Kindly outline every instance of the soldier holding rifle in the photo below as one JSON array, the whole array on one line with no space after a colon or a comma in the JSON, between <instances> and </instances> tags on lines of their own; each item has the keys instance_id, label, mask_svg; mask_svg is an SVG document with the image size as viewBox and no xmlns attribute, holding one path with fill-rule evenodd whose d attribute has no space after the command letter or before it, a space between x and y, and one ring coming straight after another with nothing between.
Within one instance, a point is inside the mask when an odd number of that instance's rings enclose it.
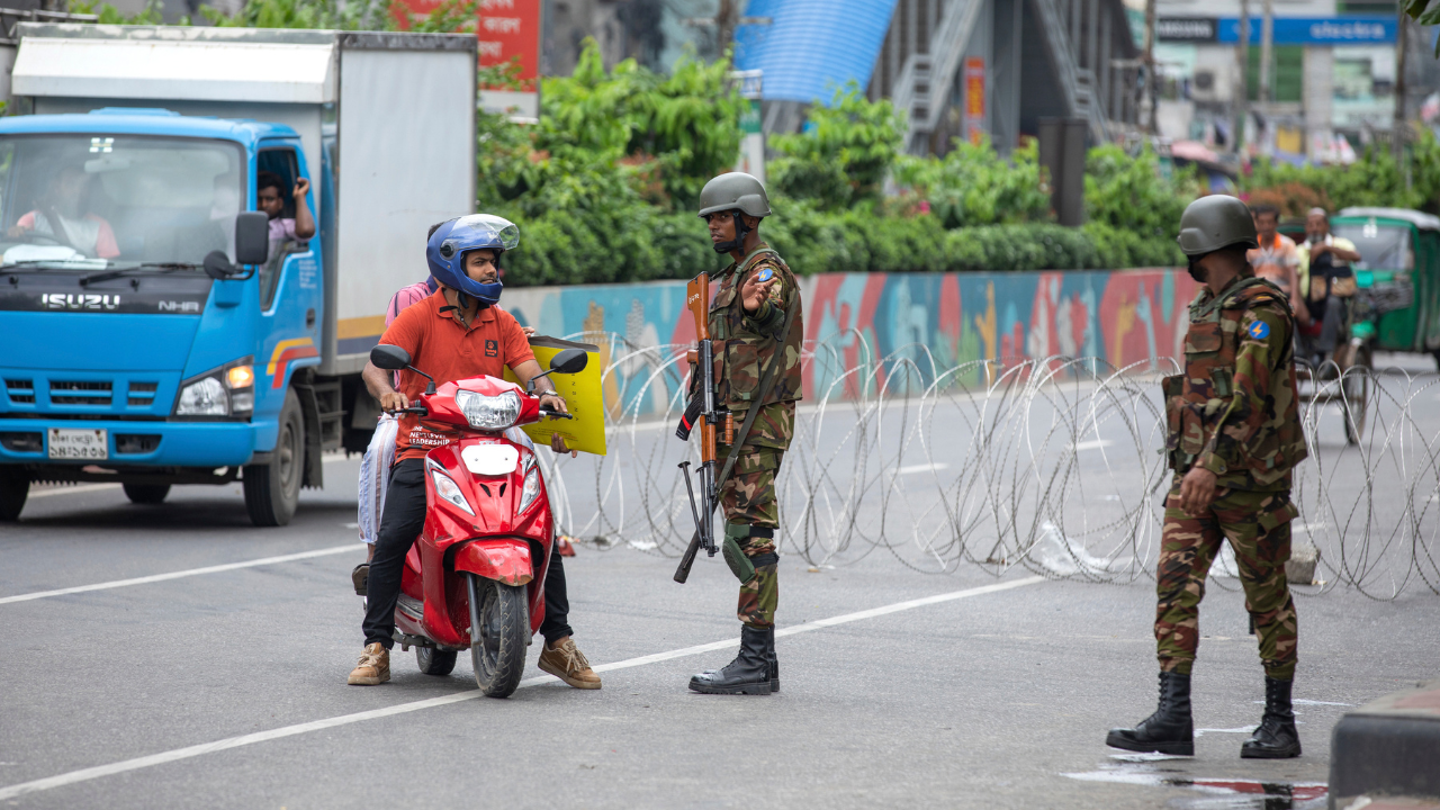
<instances>
[{"instance_id":1,"label":"soldier holding rifle","mask_svg":"<svg viewBox=\"0 0 1440 810\"><path fill-rule=\"evenodd\" d=\"M793 434L796 402L801 398L802 307L796 279L778 253L762 241L758 230L762 218L771 214L765 188L755 177L735 171L712 179L701 192L699 215L706 220L714 249L735 259L727 268L691 282L687 298L697 321L700 350L692 355L690 406L676 435L687 439L692 427L699 427L702 449L699 502L695 507L697 530L675 579L684 582L699 547L716 552L708 529L717 497L724 514L723 557L741 583L737 613L743 625L739 655L728 666L693 676L688 688L708 694L769 694L780 689L774 642L774 621L778 592L775 534L780 525L774 481ZM719 285L707 307L710 281ZM714 359L708 366L698 361L707 353Z\"/></svg>"}]
</instances>

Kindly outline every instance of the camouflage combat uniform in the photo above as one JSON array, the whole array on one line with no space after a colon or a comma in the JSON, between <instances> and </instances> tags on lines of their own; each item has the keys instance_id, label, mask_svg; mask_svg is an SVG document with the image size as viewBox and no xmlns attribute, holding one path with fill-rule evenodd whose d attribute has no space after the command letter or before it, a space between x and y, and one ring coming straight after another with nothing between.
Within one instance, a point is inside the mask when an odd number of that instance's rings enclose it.
<instances>
[{"instance_id":1,"label":"camouflage combat uniform","mask_svg":"<svg viewBox=\"0 0 1440 810\"><path fill-rule=\"evenodd\" d=\"M730 475L718 495L726 519L726 533L755 564L755 575L742 582L737 612L740 620L750 628L772 628L778 595L774 534L780 525L774 481L794 432L795 403L801 398L801 346L804 333L797 281L777 252L762 243L743 260L711 275L720 282L709 311L709 327L716 346L717 380L716 403L732 413L737 434L751 407L762 409L754 421ZM745 280L768 267L778 279L756 313L745 313L740 293ZM783 352L769 396L756 402L765 370L776 350ZM788 335L781 335L788 306L797 306ZM720 442L716 456L723 462L730 455L731 447Z\"/></svg>"},{"instance_id":2,"label":"camouflage combat uniform","mask_svg":"<svg viewBox=\"0 0 1440 810\"><path fill-rule=\"evenodd\" d=\"M1168 426L1167 450L1175 477L1167 499L1157 578L1158 601L1155 631L1161 671L1189 675L1198 647L1198 606L1203 597L1207 573L1226 537L1233 547L1267 676L1286 681L1294 676L1298 624L1284 569L1291 552L1290 522L1298 513L1290 498L1292 468L1308 454L1298 417L1293 364L1293 323L1285 294L1265 280L1241 277L1217 296L1204 287L1190 306L1190 324L1185 343L1185 373L1164 380ZM1179 508L1180 483L1185 473L1196 465L1216 473L1216 499L1206 512L1192 517Z\"/></svg>"}]
</instances>

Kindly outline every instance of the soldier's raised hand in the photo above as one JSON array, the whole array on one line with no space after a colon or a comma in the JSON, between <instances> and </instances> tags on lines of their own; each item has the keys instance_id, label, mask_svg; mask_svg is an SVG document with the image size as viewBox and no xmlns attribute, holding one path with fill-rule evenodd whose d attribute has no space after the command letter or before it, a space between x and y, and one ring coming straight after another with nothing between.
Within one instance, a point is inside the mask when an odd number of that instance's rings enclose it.
<instances>
[{"instance_id":1,"label":"soldier's raised hand","mask_svg":"<svg viewBox=\"0 0 1440 810\"><path fill-rule=\"evenodd\" d=\"M741 290L742 305L747 313L752 313L757 311L765 300L770 296L772 289L779 280L779 276L772 268L764 267L748 277L744 283Z\"/></svg>"}]
</instances>

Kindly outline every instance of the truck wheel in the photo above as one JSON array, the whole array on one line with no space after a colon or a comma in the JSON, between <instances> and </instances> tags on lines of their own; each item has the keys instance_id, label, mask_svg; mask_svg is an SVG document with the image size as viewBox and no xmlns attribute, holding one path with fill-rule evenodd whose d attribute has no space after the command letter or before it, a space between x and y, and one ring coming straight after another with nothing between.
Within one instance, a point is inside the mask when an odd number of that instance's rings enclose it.
<instances>
[{"instance_id":1,"label":"truck wheel","mask_svg":"<svg viewBox=\"0 0 1440 810\"><path fill-rule=\"evenodd\" d=\"M27 474L22 469L6 468L0 468L0 522L12 522L17 521L26 501L30 482Z\"/></svg>"},{"instance_id":2,"label":"truck wheel","mask_svg":"<svg viewBox=\"0 0 1440 810\"><path fill-rule=\"evenodd\" d=\"M305 442L303 418L298 398L292 389L288 389L280 415L276 447L268 464L255 464L244 466L243 483L246 506L252 521L257 526L282 526L288 524L297 507L304 463Z\"/></svg>"},{"instance_id":3,"label":"truck wheel","mask_svg":"<svg viewBox=\"0 0 1440 810\"><path fill-rule=\"evenodd\" d=\"M123 484L123 490L131 503L153 505L163 503L171 488L168 484L128 484Z\"/></svg>"}]
</instances>

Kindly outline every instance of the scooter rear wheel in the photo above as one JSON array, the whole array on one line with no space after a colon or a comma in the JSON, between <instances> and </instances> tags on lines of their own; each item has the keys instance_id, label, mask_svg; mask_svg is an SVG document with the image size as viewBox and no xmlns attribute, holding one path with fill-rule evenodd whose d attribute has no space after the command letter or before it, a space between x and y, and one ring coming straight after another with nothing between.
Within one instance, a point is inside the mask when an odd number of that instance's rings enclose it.
<instances>
[{"instance_id":1,"label":"scooter rear wheel","mask_svg":"<svg viewBox=\"0 0 1440 810\"><path fill-rule=\"evenodd\" d=\"M501 584L472 574L467 574L472 628L471 654L477 685L488 697L506 698L515 691L521 679L527 654L530 625L525 587Z\"/></svg>"},{"instance_id":2,"label":"scooter rear wheel","mask_svg":"<svg viewBox=\"0 0 1440 810\"><path fill-rule=\"evenodd\" d=\"M456 651L439 650L434 648L417 646L415 649L417 662L420 670L423 674L434 676L446 676L452 672L457 663L458 655Z\"/></svg>"}]
</instances>

